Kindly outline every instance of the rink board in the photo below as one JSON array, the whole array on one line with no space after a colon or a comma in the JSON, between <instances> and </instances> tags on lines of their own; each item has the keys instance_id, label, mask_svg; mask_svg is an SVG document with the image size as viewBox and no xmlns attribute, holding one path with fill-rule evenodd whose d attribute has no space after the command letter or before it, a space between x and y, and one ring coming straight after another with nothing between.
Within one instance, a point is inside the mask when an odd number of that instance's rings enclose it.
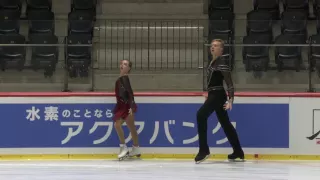
<instances>
[{"instance_id":1,"label":"rink board","mask_svg":"<svg viewBox=\"0 0 320 180\"><path fill-rule=\"evenodd\" d=\"M1 115L0 128L0 159L93 159L116 158L119 148L117 135L113 126L112 113L115 103L115 99L112 93L12 93L8 94L2 93L0 99L0 111ZM320 137L317 133L320 129L320 94L304 94L238 93L233 108L229 113L231 121L237 130L243 147L247 155L247 159L320 159ZM198 149L196 118L197 111L205 99L199 93L137 93L136 100L139 109L135 117L143 158L193 158ZM208 120L208 133L209 145L214 158L221 159L231 152L231 148L217 119L214 112ZM124 127L128 147L133 143L126 127Z\"/></svg>"}]
</instances>

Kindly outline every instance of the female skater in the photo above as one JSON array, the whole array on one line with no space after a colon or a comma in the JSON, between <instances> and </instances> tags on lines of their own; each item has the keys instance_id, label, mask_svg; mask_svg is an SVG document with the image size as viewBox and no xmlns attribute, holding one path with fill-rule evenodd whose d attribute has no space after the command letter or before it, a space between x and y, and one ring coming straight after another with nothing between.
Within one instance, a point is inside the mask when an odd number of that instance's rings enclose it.
<instances>
[{"instance_id":1,"label":"female skater","mask_svg":"<svg viewBox=\"0 0 320 180\"><path fill-rule=\"evenodd\" d=\"M134 100L133 90L132 90L128 75L130 71L133 63L128 60L122 60L120 63L120 76L117 80L115 84L115 91L117 103L114 109L114 122L115 120L114 126L118 135L120 142L120 152L118 155L119 160L121 160L128 156L140 156L139 146L138 141L138 136L134 120L134 114L136 111L137 107ZM129 151L125 143L125 139L123 130L122 125L125 121L130 131L132 137L133 143L132 151Z\"/></svg>"},{"instance_id":2,"label":"female skater","mask_svg":"<svg viewBox=\"0 0 320 180\"><path fill-rule=\"evenodd\" d=\"M207 143L207 120L210 115L215 111L219 122L221 125L233 149L233 153L227 156L229 160L234 160L238 158L244 160L244 153L240 144L237 133L235 129L231 123L228 116L227 110L232 108L232 104L234 99L234 90L233 83L231 77L230 68L226 61L222 55L224 46L224 42L219 39L214 39L211 44L211 53L213 57L208 67L207 72L207 87L208 95L204 103L197 113L197 121L199 141L199 152L195 158L196 163L200 163L209 157L210 153L209 147ZM223 85L223 79L226 83L229 89L227 89L229 98L227 98L226 92Z\"/></svg>"}]
</instances>

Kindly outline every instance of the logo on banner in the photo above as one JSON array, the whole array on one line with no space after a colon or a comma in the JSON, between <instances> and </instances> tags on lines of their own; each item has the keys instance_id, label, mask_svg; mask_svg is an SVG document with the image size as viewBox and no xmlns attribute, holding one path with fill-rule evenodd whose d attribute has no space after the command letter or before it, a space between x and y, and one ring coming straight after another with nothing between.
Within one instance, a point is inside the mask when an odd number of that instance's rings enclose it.
<instances>
[{"instance_id":1,"label":"logo on banner","mask_svg":"<svg viewBox=\"0 0 320 180\"><path fill-rule=\"evenodd\" d=\"M40 115L41 111L39 107L32 106L32 107L26 110L26 119L31 122L43 119L48 122L55 122L63 120L60 124L63 127L67 127L68 131L67 135L61 142L62 145L69 144L75 137L80 135L85 128L84 124L88 120L95 122L90 129L88 134L92 134L99 131L99 127L104 127L107 129L102 138L93 141L94 145L100 144L105 142L112 136L113 126L113 122L103 121L94 121L100 118L110 119L113 115L111 109L106 109L106 111L95 109L94 111L89 109L74 109L74 106L67 109L60 108L57 106L45 106L44 109L43 116ZM177 139L172 134L173 127L178 128L184 127L191 128L195 128L196 123L190 122L181 122L182 126L178 127L178 123L176 123L176 120L166 120L162 122L158 121L146 125L144 121L135 121L136 126L138 126L137 133L139 134L143 132L145 126L147 126L147 129L152 129L151 127L154 127L152 133L152 135L149 141L149 144L156 144L156 142L160 133L164 133L169 143L173 144L177 143ZM187 139L182 139L182 145L194 143L199 140L197 133L194 137ZM227 137L223 137L223 138L216 141L216 144L219 145L227 143L228 141ZM219 122L212 131L213 135L217 133L222 127ZM131 134L125 139L125 143L127 143L132 139ZM236 122L231 122L235 129L236 127ZM122 126L126 126L125 122ZM81 121L81 118L86 119ZM161 126L164 128L161 131ZM78 119L77 122L73 120Z\"/></svg>"},{"instance_id":2,"label":"logo on banner","mask_svg":"<svg viewBox=\"0 0 320 180\"><path fill-rule=\"evenodd\" d=\"M315 143L320 145L320 109L313 109L312 118L312 132L311 136L307 137L307 139L314 141L314 140L317 142Z\"/></svg>"}]
</instances>

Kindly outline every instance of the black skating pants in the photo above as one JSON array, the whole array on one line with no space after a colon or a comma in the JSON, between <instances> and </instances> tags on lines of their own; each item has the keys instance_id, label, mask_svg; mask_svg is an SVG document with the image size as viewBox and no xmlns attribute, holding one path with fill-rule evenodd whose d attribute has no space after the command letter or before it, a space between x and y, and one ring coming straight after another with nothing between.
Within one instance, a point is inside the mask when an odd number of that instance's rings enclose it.
<instances>
[{"instance_id":1,"label":"black skating pants","mask_svg":"<svg viewBox=\"0 0 320 180\"><path fill-rule=\"evenodd\" d=\"M207 100L205 102L198 111L197 114L197 124L199 140L199 152L209 153L209 147L207 143L207 121L209 116L215 111L219 122L225 133L228 140L232 147L235 153L236 152L242 152L242 150L237 133L235 129L231 123L227 112L224 108L224 105L227 100L227 96L225 91L223 90L219 90L215 91L211 91L209 92Z\"/></svg>"}]
</instances>

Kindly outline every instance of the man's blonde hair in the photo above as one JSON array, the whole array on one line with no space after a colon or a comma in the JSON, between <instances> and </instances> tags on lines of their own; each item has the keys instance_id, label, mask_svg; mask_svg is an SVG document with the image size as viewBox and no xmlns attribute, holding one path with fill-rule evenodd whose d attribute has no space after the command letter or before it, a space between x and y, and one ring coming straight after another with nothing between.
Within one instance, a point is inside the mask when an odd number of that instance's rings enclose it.
<instances>
[{"instance_id":1,"label":"man's blonde hair","mask_svg":"<svg viewBox=\"0 0 320 180\"><path fill-rule=\"evenodd\" d=\"M215 42L215 41L220 43L220 46L223 50L224 46L224 43L225 45L224 40L220 39L214 39L211 41L211 43Z\"/></svg>"}]
</instances>

